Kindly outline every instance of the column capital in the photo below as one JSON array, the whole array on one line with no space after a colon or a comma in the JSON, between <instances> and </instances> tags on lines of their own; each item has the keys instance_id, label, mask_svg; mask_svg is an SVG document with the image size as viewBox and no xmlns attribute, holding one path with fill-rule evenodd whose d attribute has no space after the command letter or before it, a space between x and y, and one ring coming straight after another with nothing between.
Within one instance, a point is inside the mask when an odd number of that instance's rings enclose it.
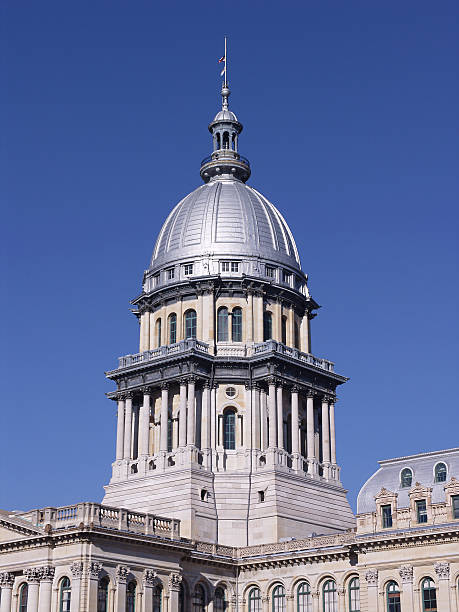
<instances>
[{"instance_id":1,"label":"column capital","mask_svg":"<svg viewBox=\"0 0 459 612\"><path fill-rule=\"evenodd\" d=\"M270 376L266 378L267 385L268 384L270 386L276 385L276 378L274 376Z\"/></svg>"},{"instance_id":2,"label":"column capital","mask_svg":"<svg viewBox=\"0 0 459 612\"><path fill-rule=\"evenodd\" d=\"M169 591L179 591L182 583L182 575L178 573L171 573L169 576Z\"/></svg>"},{"instance_id":3,"label":"column capital","mask_svg":"<svg viewBox=\"0 0 459 612\"><path fill-rule=\"evenodd\" d=\"M90 579L98 579L100 575L103 568L103 567L102 563L93 561L88 564L87 570L87 574Z\"/></svg>"},{"instance_id":4,"label":"column capital","mask_svg":"<svg viewBox=\"0 0 459 612\"><path fill-rule=\"evenodd\" d=\"M124 393L125 397L126 400L131 399L131 401L134 397L134 393L133 391L129 391Z\"/></svg>"},{"instance_id":5,"label":"column capital","mask_svg":"<svg viewBox=\"0 0 459 612\"><path fill-rule=\"evenodd\" d=\"M371 586L377 586L378 582L378 570L376 569L369 569L365 574L365 579L368 585Z\"/></svg>"},{"instance_id":6,"label":"column capital","mask_svg":"<svg viewBox=\"0 0 459 612\"><path fill-rule=\"evenodd\" d=\"M438 562L434 564L434 568L437 575L439 579L449 579L450 575L450 564L447 562Z\"/></svg>"},{"instance_id":7,"label":"column capital","mask_svg":"<svg viewBox=\"0 0 459 612\"><path fill-rule=\"evenodd\" d=\"M7 572L0 572L0 588L12 588L14 581L15 577L14 574Z\"/></svg>"},{"instance_id":8,"label":"column capital","mask_svg":"<svg viewBox=\"0 0 459 612\"><path fill-rule=\"evenodd\" d=\"M160 385L160 387L162 391L164 390L168 390L170 385L170 383L168 382L162 382Z\"/></svg>"},{"instance_id":9,"label":"column capital","mask_svg":"<svg viewBox=\"0 0 459 612\"><path fill-rule=\"evenodd\" d=\"M143 573L143 582L145 586L149 587L153 587L157 584L159 583L159 582L156 571L151 569L146 569Z\"/></svg>"},{"instance_id":10,"label":"column capital","mask_svg":"<svg viewBox=\"0 0 459 612\"><path fill-rule=\"evenodd\" d=\"M38 568L40 573L40 580L43 581L47 581L52 582L54 577L55 572L55 568L52 566L40 566L42 567Z\"/></svg>"},{"instance_id":11,"label":"column capital","mask_svg":"<svg viewBox=\"0 0 459 612\"><path fill-rule=\"evenodd\" d=\"M40 568L38 567L34 567L32 568L28 568L24 570L24 576L25 576L28 583L39 583L41 578L40 577Z\"/></svg>"},{"instance_id":12,"label":"column capital","mask_svg":"<svg viewBox=\"0 0 459 612\"><path fill-rule=\"evenodd\" d=\"M317 394L317 392L310 388L307 388L306 391L306 397L309 398L314 398Z\"/></svg>"},{"instance_id":13,"label":"column capital","mask_svg":"<svg viewBox=\"0 0 459 612\"><path fill-rule=\"evenodd\" d=\"M402 583L405 584L412 583L413 581L413 566L401 566L399 570L399 574L402 580Z\"/></svg>"},{"instance_id":14,"label":"column capital","mask_svg":"<svg viewBox=\"0 0 459 612\"><path fill-rule=\"evenodd\" d=\"M118 584L124 584L127 582L127 578L130 572L130 568L126 566L122 565L118 565L116 568L116 580Z\"/></svg>"},{"instance_id":15,"label":"column capital","mask_svg":"<svg viewBox=\"0 0 459 612\"><path fill-rule=\"evenodd\" d=\"M154 389L152 386L144 386L140 388L140 390L143 394L144 396L146 395L150 395L153 393Z\"/></svg>"},{"instance_id":16,"label":"column capital","mask_svg":"<svg viewBox=\"0 0 459 612\"><path fill-rule=\"evenodd\" d=\"M203 389L210 389L212 386L210 380L205 380L203 383Z\"/></svg>"},{"instance_id":17,"label":"column capital","mask_svg":"<svg viewBox=\"0 0 459 612\"><path fill-rule=\"evenodd\" d=\"M193 383L195 384L198 381L198 377L196 375L192 374L187 377L186 380L188 384Z\"/></svg>"},{"instance_id":18,"label":"column capital","mask_svg":"<svg viewBox=\"0 0 459 612\"><path fill-rule=\"evenodd\" d=\"M83 562L79 561L76 561L71 564L70 569L71 572L74 579L78 579L82 577L83 573Z\"/></svg>"},{"instance_id":19,"label":"column capital","mask_svg":"<svg viewBox=\"0 0 459 612\"><path fill-rule=\"evenodd\" d=\"M291 392L294 393L299 394L301 390L300 386L298 385L293 385L291 388Z\"/></svg>"},{"instance_id":20,"label":"column capital","mask_svg":"<svg viewBox=\"0 0 459 612\"><path fill-rule=\"evenodd\" d=\"M118 392L114 398L113 399L117 401L124 401L126 397L126 394L123 392Z\"/></svg>"},{"instance_id":21,"label":"column capital","mask_svg":"<svg viewBox=\"0 0 459 612\"><path fill-rule=\"evenodd\" d=\"M182 386L186 387L187 385L187 378L181 378L179 381L179 385Z\"/></svg>"}]
</instances>

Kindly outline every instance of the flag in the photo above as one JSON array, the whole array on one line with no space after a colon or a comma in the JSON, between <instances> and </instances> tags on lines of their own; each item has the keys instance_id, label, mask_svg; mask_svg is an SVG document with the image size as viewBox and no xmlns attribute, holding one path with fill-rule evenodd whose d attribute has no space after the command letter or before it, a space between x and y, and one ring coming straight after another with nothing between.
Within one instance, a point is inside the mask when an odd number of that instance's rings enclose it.
<instances>
[{"instance_id":1,"label":"flag","mask_svg":"<svg viewBox=\"0 0 459 612\"><path fill-rule=\"evenodd\" d=\"M220 63L224 63L226 68L226 55L222 57L217 61ZM225 68L224 67L220 74L220 76L223 76L225 72Z\"/></svg>"}]
</instances>

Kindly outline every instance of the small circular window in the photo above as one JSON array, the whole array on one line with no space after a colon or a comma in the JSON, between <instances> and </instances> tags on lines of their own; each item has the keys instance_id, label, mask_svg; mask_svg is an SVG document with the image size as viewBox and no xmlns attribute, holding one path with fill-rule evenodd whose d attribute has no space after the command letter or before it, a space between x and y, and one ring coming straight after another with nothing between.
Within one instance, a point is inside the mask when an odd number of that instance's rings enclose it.
<instances>
[{"instance_id":1,"label":"small circular window","mask_svg":"<svg viewBox=\"0 0 459 612\"><path fill-rule=\"evenodd\" d=\"M225 393L228 398L233 398L235 397L237 393L235 388L231 386L229 387L227 387Z\"/></svg>"}]
</instances>

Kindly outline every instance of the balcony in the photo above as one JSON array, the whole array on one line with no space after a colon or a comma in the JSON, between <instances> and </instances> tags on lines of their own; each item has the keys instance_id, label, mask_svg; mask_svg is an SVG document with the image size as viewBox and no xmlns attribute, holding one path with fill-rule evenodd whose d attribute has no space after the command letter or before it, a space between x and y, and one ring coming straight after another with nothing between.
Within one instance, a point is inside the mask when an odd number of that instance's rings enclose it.
<instances>
[{"instance_id":1,"label":"balcony","mask_svg":"<svg viewBox=\"0 0 459 612\"><path fill-rule=\"evenodd\" d=\"M198 340L190 339L178 342L174 344L163 346L136 354L130 354L118 358L119 362L118 369L120 369L156 360L163 358L194 351L206 354L209 354L209 345Z\"/></svg>"}]
</instances>

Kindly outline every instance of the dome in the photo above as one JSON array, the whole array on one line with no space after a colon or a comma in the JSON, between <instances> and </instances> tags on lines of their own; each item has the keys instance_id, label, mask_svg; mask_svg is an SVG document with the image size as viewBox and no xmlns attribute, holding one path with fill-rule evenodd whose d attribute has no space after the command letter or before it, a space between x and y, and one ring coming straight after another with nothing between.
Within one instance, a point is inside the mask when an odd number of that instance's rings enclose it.
<instances>
[{"instance_id":1,"label":"dome","mask_svg":"<svg viewBox=\"0 0 459 612\"><path fill-rule=\"evenodd\" d=\"M257 191L239 180L222 176L199 187L187 196L175 207L166 220L161 230L154 249L150 269L154 270L192 258L239 257L248 261L252 259L251 275L256 275L260 260L277 265L281 265L297 271L301 270L300 262L296 246L291 232L286 222L276 207Z\"/></svg>"},{"instance_id":2,"label":"dome","mask_svg":"<svg viewBox=\"0 0 459 612\"><path fill-rule=\"evenodd\" d=\"M232 122L238 122L238 120L235 114L231 111L227 109L221 109L217 114L214 119L212 123L217 122L223 122L227 121Z\"/></svg>"}]
</instances>

